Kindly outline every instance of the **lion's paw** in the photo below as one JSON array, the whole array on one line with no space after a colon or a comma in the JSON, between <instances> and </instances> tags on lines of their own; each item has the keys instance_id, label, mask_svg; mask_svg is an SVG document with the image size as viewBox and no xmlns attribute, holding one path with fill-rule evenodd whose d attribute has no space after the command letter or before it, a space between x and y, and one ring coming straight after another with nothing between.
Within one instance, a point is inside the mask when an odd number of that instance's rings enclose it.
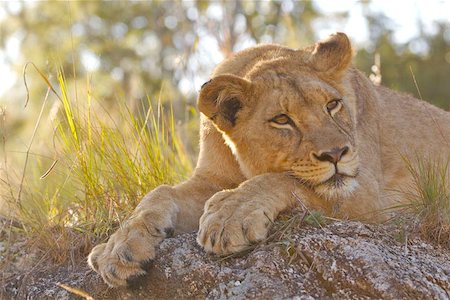
<instances>
[{"instance_id":1,"label":"lion's paw","mask_svg":"<svg viewBox=\"0 0 450 300\"><path fill-rule=\"evenodd\" d=\"M124 286L134 279L147 273L148 266L155 255L155 247L173 230L165 228L159 228L138 220L132 220L128 225L115 232L110 238L107 243L100 244L93 248L88 257L88 265L98 273L110 287Z\"/></svg>"},{"instance_id":2,"label":"lion's paw","mask_svg":"<svg viewBox=\"0 0 450 300\"><path fill-rule=\"evenodd\" d=\"M205 206L205 211L200 220L197 242L208 252L220 255L226 255L238 252L243 250L253 243L263 240L266 236L270 227L273 222L272 215L267 207L263 207L258 199L248 199L253 197L236 191L224 191L216 194L208 200Z\"/></svg>"}]
</instances>

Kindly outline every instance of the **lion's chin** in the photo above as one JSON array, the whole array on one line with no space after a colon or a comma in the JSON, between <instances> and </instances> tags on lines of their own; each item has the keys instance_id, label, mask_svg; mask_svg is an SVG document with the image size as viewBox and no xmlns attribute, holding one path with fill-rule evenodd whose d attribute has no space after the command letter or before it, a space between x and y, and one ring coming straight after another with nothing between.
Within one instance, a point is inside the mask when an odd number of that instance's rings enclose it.
<instances>
[{"instance_id":1,"label":"lion's chin","mask_svg":"<svg viewBox=\"0 0 450 300\"><path fill-rule=\"evenodd\" d=\"M358 185L357 180L353 177L336 174L326 181L313 187L314 191L321 196L329 200L344 199L350 196L354 191Z\"/></svg>"}]
</instances>

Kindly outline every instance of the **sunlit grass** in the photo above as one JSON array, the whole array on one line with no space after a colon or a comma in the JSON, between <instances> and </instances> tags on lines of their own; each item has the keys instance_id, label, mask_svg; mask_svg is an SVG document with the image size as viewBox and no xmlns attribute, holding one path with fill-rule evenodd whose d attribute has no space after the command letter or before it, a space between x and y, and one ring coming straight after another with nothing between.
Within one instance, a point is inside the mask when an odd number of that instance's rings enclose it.
<instances>
[{"instance_id":1,"label":"sunlit grass","mask_svg":"<svg viewBox=\"0 0 450 300\"><path fill-rule=\"evenodd\" d=\"M449 158L443 159L428 160L423 158L417 158L413 161L405 158L405 162L412 178L412 182L406 189L401 191L401 195L406 199L406 204L400 207L412 214L413 222L413 229L418 230L420 234L424 239L446 246L450 246L450 171Z\"/></svg>"},{"instance_id":2,"label":"sunlit grass","mask_svg":"<svg viewBox=\"0 0 450 300\"><path fill-rule=\"evenodd\" d=\"M428 158L416 156L415 160L408 159L404 159L409 172L412 177L412 182L409 190L404 192L404 196L408 201L407 207L413 212L416 223L414 227L418 228L423 238L424 238L445 246L450 246L450 156L445 153L442 157ZM448 145L450 145L439 124L434 118L433 114L429 113L429 117L433 122L440 135L438 139L443 141ZM423 97L414 73L410 65L410 72L419 97L423 102Z\"/></svg>"},{"instance_id":3,"label":"sunlit grass","mask_svg":"<svg viewBox=\"0 0 450 300\"><path fill-rule=\"evenodd\" d=\"M76 93L79 99L72 99L63 71L59 71L57 75L58 88L49 85L49 92L58 98L59 106L58 112L52 122L54 132L48 132L42 147L38 150L42 155L31 154L29 150L37 138L33 134L22 166L6 166L12 163L5 159L5 166L1 175L1 197L14 212L11 216L21 223L20 229L38 248L46 249L48 256L59 262L86 255L92 244L104 240L132 211L144 194L161 184L172 184L185 178L191 168L191 163L175 130L175 122L172 109L165 111L159 99L146 99L138 112L131 110L124 101L117 103L115 109L110 112L91 96L92 88L89 82L86 83L86 94ZM39 130L40 116L35 127Z\"/></svg>"}]
</instances>

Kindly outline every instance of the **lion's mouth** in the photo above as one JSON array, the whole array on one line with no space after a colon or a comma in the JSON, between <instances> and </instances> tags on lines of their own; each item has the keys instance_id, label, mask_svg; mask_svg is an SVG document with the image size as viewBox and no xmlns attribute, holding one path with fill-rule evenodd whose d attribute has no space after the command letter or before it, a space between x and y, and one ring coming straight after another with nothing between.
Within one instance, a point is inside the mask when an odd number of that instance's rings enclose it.
<instances>
[{"instance_id":1,"label":"lion's mouth","mask_svg":"<svg viewBox=\"0 0 450 300\"><path fill-rule=\"evenodd\" d=\"M345 177L349 177L348 176L341 174L336 173L336 174L329 178L329 179L322 183L320 184L325 184L330 186L334 186L335 188L339 188L343 186Z\"/></svg>"},{"instance_id":2,"label":"lion's mouth","mask_svg":"<svg viewBox=\"0 0 450 300\"><path fill-rule=\"evenodd\" d=\"M329 168L327 169L323 168L315 171L323 173L316 174L306 168L295 168L293 171L294 176L298 178L303 183L319 195L329 199L344 198L351 195L358 185L358 179L359 169L347 164L347 166L340 166L342 167L334 166L334 169Z\"/></svg>"},{"instance_id":3,"label":"lion's mouth","mask_svg":"<svg viewBox=\"0 0 450 300\"><path fill-rule=\"evenodd\" d=\"M328 179L321 183L319 184L322 185L327 185L332 186L335 188L340 188L344 186L346 181L347 180L356 178L357 174L357 172L356 171L354 175L352 175L341 173L336 173Z\"/></svg>"},{"instance_id":4,"label":"lion's mouth","mask_svg":"<svg viewBox=\"0 0 450 300\"><path fill-rule=\"evenodd\" d=\"M356 179L357 175L356 171L354 175L345 174L341 173L336 173L326 180L319 184L314 187L314 190L318 193L328 198L339 198L346 197L353 193L358 184Z\"/></svg>"}]
</instances>

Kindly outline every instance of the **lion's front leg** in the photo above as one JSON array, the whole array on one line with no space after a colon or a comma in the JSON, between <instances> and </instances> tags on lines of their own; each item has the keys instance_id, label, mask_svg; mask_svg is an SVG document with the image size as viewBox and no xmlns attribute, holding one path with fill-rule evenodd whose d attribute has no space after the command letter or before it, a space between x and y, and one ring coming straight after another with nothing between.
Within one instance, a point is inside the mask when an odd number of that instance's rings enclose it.
<instances>
[{"instance_id":1,"label":"lion's front leg","mask_svg":"<svg viewBox=\"0 0 450 300\"><path fill-rule=\"evenodd\" d=\"M192 231L197 229L199 219L202 213L205 201L218 191L223 189L220 181L210 178L198 174L187 181L176 186L160 186L145 196L134 211L132 216L111 236L107 243L100 244L93 248L88 258L89 265L111 286L123 286L136 277L146 273L146 265L154 258L156 248L163 239L170 236L174 233Z\"/></svg>"},{"instance_id":2,"label":"lion's front leg","mask_svg":"<svg viewBox=\"0 0 450 300\"><path fill-rule=\"evenodd\" d=\"M201 149L197 166L192 177L186 181L175 186L160 186L145 196L138 206L129 220L111 236L107 243L100 244L93 249L88 258L89 265L102 276L105 281L111 286L125 286L129 280L146 273L146 265L155 255L156 248L163 239L174 233L192 231L198 229L198 221L203 212L205 202L219 191L236 187L244 180L244 176L240 173L239 167L229 148L223 142L222 134L217 131L209 119L202 117L201 134Z\"/></svg>"},{"instance_id":3,"label":"lion's front leg","mask_svg":"<svg viewBox=\"0 0 450 300\"><path fill-rule=\"evenodd\" d=\"M173 234L178 210L178 206L173 196L173 188L168 186L160 186L145 197L141 203L136 209L130 219L110 237L107 243L100 244L93 248L88 258L88 263L95 271L99 273L107 284L111 286L119 286L126 285L128 280L146 273L146 265L154 258L156 247L163 239Z\"/></svg>"},{"instance_id":4,"label":"lion's front leg","mask_svg":"<svg viewBox=\"0 0 450 300\"><path fill-rule=\"evenodd\" d=\"M251 244L262 240L266 237L271 225L279 213L295 205L295 199L292 193L294 192L298 193L300 188L296 180L285 174L278 174L270 173L255 177L245 182L236 189L223 191L217 193L205 203L204 213L200 219L199 231L197 241L207 252L214 253L218 255L225 255L241 251Z\"/></svg>"}]
</instances>

